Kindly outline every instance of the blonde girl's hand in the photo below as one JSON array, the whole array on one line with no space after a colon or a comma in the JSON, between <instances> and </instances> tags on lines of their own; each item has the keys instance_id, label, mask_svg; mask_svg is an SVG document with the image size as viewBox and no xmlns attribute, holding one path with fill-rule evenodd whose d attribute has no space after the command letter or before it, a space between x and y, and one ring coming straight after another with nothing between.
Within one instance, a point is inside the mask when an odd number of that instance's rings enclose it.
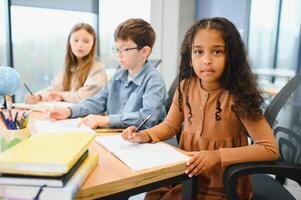
<instances>
[{"instance_id":1,"label":"blonde girl's hand","mask_svg":"<svg viewBox=\"0 0 301 200\"><path fill-rule=\"evenodd\" d=\"M82 119L78 125L79 126L83 124L84 124L89 127L93 129L95 129L99 127L107 127L109 124L109 118L108 116L96 115L91 114L87 116Z\"/></svg>"},{"instance_id":2,"label":"blonde girl's hand","mask_svg":"<svg viewBox=\"0 0 301 200\"><path fill-rule=\"evenodd\" d=\"M25 102L31 104L35 104L41 101L41 95L31 95L27 94L25 97Z\"/></svg>"},{"instance_id":3,"label":"blonde girl's hand","mask_svg":"<svg viewBox=\"0 0 301 200\"><path fill-rule=\"evenodd\" d=\"M123 139L129 141L133 143L144 143L151 142L151 139L149 135L145 132L136 132L137 127L133 126L130 126L123 131L121 135Z\"/></svg>"},{"instance_id":4,"label":"blonde girl's hand","mask_svg":"<svg viewBox=\"0 0 301 200\"><path fill-rule=\"evenodd\" d=\"M187 168L185 172L191 178L192 176L196 176L210 169L221 162L220 157L219 151L217 150L203 150L205 151L201 151L187 152L187 154L192 157L191 158L186 164Z\"/></svg>"}]
</instances>

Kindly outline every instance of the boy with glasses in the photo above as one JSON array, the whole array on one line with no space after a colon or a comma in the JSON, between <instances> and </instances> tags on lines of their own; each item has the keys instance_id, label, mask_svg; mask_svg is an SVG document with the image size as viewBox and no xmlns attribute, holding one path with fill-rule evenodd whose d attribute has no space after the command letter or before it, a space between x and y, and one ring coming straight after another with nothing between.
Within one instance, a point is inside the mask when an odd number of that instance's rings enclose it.
<instances>
[{"instance_id":1,"label":"boy with glasses","mask_svg":"<svg viewBox=\"0 0 301 200\"><path fill-rule=\"evenodd\" d=\"M63 119L87 116L80 122L92 128L103 127L112 127L124 128L131 125L138 126L148 115L153 116L145 123L143 128L148 128L153 126L164 119L166 113L164 104L167 97L165 85L160 73L152 66L148 63L147 59L151 53L155 40L155 32L149 23L141 19L129 19L120 24L116 29L114 34L115 44L115 53L120 66L116 71L113 76L103 90L96 95L68 108L54 108L50 113L50 118L55 119Z\"/></svg>"}]
</instances>

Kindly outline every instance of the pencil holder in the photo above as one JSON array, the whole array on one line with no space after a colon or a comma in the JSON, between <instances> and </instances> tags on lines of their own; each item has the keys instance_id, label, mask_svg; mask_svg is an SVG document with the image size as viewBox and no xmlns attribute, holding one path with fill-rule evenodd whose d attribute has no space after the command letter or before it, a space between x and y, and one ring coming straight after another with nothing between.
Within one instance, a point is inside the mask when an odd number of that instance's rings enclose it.
<instances>
[{"instance_id":1,"label":"pencil holder","mask_svg":"<svg viewBox=\"0 0 301 200\"><path fill-rule=\"evenodd\" d=\"M15 145L19 143L30 136L31 134L31 132L29 128L27 127L28 128L14 130L4 129L2 132L0 140L0 150L1 152L6 150L6 149L10 148Z\"/></svg>"}]
</instances>

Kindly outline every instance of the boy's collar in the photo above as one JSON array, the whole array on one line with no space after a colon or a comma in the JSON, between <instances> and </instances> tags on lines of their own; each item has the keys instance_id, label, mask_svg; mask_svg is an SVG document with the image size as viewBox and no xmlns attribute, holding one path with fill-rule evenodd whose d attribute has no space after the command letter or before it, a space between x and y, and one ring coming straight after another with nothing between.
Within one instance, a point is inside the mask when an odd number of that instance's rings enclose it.
<instances>
[{"instance_id":1,"label":"boy's collar","mask_svg":"<svg viewBox=\"0 0 301 200\"><path fill-rule=\"evenodd\" d=\"M135 84L140 86L141 84L142 86L142 83L146 74L147 73L149 68L151 67L149 63L150 62L145 63L144 65L139 72L131 81ZM123 70L122 68L122 72L115 78L118 79L119 79L123 81L127 81L128 79L128 70Z\"/></svg>"}]
</instances>

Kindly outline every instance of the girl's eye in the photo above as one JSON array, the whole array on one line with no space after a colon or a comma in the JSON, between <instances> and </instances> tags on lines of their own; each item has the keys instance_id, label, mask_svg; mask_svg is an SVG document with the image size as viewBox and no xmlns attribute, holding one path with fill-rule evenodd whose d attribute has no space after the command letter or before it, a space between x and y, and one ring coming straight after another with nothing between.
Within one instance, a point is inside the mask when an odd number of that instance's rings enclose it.
<instances>
[{"instance_id":1,"label":"girl's eye","mask_svg":"<svg viewBox=\"0 0 301 200\"><path fill-rule=\"evenodd\" d=\"M219 55L224 53L224 51L222 50L215 50L212 52L216 55Z\"/></svg>"},{"instance_id":2,"label":"girl's eye","mask_svg":"<svg viewBox=\"0 0 301 200\"><path fill-rule=\"evenodd\" d=\"M199 55L203 53L203 51L201 50L195 50L192 52L196 55Z\"/></svg>"}]
</instances>

